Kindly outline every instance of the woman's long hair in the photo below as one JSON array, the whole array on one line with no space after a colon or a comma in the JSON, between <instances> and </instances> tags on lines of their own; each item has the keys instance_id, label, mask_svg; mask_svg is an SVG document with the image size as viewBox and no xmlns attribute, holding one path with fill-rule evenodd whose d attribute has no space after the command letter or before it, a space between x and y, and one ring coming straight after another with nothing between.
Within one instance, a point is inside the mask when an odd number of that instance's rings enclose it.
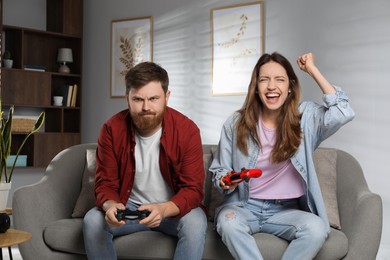
<instances>
[{"instance_id":1,"label":"woman's long hair","mask_svg":"<svg viewBox=\"0 0 390 260\"><path fill-rule=\"evenodd\" d=\"M251 80L248 89L248 93L242 107L238 110L239 116L238 122L236 127L237 135L237 145L241 152L248 155L248 136L252 135L261 148L261 143L258 136L257 127L260 113L262 113L264 106L257 93L260 69L262 65L272 61L277 63L284 67L287 73L289 80L289 88L291 91L281 109L277 124L276 135L276 141L271 156L271 162L278 163L286 160L292 157L298 149L301 141L300 115L298 108L301 96L300 85L297 77L290 62L285 57L275 51L273 54L263 54L258 61L253 70Z\"/></svg>"}]
</instances>

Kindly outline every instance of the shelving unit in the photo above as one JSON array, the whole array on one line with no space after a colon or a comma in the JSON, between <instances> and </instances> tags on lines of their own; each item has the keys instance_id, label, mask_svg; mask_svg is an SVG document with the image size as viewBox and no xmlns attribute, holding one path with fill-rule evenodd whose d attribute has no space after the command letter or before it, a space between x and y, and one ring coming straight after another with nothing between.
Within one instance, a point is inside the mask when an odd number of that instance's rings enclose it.
<instances>
[{"instance_id":1,"label":"shelving unit","mask_svg":"<svg viewBox=\"0 0 390 260\"><path fill-rule=\"evenodd\" d=\"M46 116L44 130L37 133L30 137L21 154L27 154L27 167L46 167L53 157L64 148L81 143L81 109L82 77L82 28L83 0L47 0L47 31L19 27L2 24L2 32L3 48L10 50L14 60L13 68L1 68L1 91L3 107L3 111L7 112L7 107L14 105L16 114L19 110L36 111L45 111ZM53 106L53 96L58 95L63 85L78 85L76 107L58 106ZM71 72L67 74L58 72L57 53L59 48L72 48L73 62L68 64ZM13 142L12 153L16 153L16 149L24 138L25 133L13 133ZM45 67L46 71L32 71L23 69L25 65L36 65Z\"/></svg>"}]
</instances>

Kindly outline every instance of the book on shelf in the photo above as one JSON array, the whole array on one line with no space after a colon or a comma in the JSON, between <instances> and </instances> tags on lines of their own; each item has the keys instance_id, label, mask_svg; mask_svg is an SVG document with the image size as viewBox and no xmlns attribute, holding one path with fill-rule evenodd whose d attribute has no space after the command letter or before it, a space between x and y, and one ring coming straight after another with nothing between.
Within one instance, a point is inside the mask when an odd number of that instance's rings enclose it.
<instances>
[{"instance_id":1,"label":"book on shelf","mask_svg":"<svg viewBox=\"0 0 390 260\"><path fill-rule=\"evenodd\" d=\"M73 84L75 85L62 85L60 88L60 95L63 96L63 106L68 107L76 107L77 102L77 96L78 88L77 84Z\"/></svg>"},{"instance_id":2,"label":"book on shelf","mask_svg":"<svg viewBox=\"0 0 390 260\"><path fill-rule=\"evenodd\" d=\"M69 85L68 91L67 100L66 106L69 107L71 106L71 101L72 97L73 93L72 95L73 89L73 85Z\"/></svg>"},{"instance_id":3,"label":"book on shelf","mask_svg":"<svg viewBox=\"0 0 390 260\"><path fill-rule=\"evenodd\" d=\"M77 94L77 90L78 88L77 84L74 84L72 90L72 95L70 105L72 107L76 107Z\"/></svg>"},{"instance_id":4,"label":"book on shelf","mask_svg":"<svg viewBox=\"0 0 390 260\"><path fill-rule=\"evenodd\" d=\"M23 66L24 70L38 71L42 71L43 72L47 70L47 67L45 66L39 65L35 65L27 64Z\"/></svg>"}]
</instances>

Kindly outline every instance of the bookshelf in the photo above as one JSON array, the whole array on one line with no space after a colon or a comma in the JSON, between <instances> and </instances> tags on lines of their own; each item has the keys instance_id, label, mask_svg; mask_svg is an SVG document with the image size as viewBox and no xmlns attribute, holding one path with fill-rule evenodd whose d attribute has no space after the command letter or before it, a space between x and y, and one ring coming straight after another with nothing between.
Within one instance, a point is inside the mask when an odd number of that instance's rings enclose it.
<instances>
[{"instance_id":1,"label":"bookshelf","mask_svg":"<svg viewBox=\"0 0 390 260\"><path fill-rule=\"evenodd\" d=\"M66 148L81 143L81 114L82 72L82 50L83 0L47 0L46 4L47 12L47 31L8 25L3 24L1 18L2 45L4 49L10 50L14 60L13 68L1 68L1 91L3 107L3 112L7 111L9 106L14 105L15 109L15 115L19 111L26 111L37 114L44 110L46 114L44 129L30 137L21 154L27 154L27 167L46 167L56 154ZM77 84L77 91L72 105L54 106L53 101L53 96L61 95L64 86L73 86ZM73 62L66 65L70 66L70 73L59 73L58 69L60 65L57 61L57 53L59 48L71 48L73 55ZM18 147L26 133L13 133L13 146ZM0 9L2 9L0 0Z\"/></svg>"}]
</instances>

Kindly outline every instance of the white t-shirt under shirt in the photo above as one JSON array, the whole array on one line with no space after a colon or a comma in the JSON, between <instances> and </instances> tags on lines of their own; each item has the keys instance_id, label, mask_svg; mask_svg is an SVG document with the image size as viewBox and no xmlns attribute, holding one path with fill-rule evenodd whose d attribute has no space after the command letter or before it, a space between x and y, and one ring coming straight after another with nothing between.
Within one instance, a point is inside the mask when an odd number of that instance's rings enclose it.
<instances>
[{"instance_id":1,"label":"white t-shirt under shirt","mask_svg":"<svg viewBox=\"0 0 390 260\"><path fill-rule=\"evenodd\" d=\"M250 184L250 197L257 199L288 199L301 197L304 193L302 178L289 160L279 163L274 163L270 162L270 158L275 142L275 135L276 129L267 128L262 122L261 117L259 120L259 137L261 141L261 152L257 161L256 168L261 169L263 173L261 177L251 179Z\"/></svg>"},{"instance_id":2,"label":"white t-shirt under shirt","mask_svg":"<svg viewBox=\"0 0 390 260\"><path fill-rule=\"evenodd\" d=\"M149 137L143 137L136 133L135 160L136 166L136 170L134 182L129 200L137 204L161 203L169 200L173 195L171 190L164 180L160 170L159 164L160 140L162 131L161 129Z\"/></svg>"}]
</instances>

